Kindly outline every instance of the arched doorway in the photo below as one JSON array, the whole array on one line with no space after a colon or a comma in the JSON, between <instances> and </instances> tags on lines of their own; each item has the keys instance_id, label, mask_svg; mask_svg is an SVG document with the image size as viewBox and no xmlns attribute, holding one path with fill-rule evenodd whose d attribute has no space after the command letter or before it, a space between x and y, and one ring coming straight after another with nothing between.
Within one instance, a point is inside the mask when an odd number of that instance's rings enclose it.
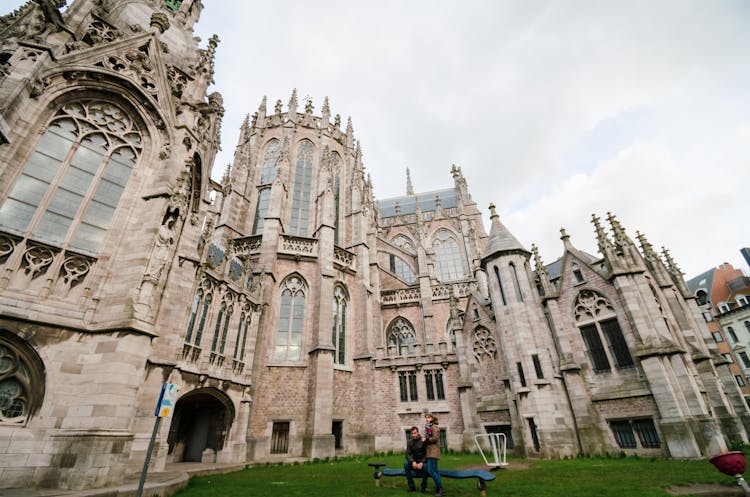
<instances>
[{"instance_id":1,"label":"arched doorway","mask_svg":"<svg viewBox=\"0 0 750 497\"><path fill-rule=\"evenodd\" d=\"M210 459L211 463L215 460L215 456L224 446L225 440L234 418L234 407L230 399L222 391L212 388L202 388L187 393L177 400L168 438L170 461L175 462L204 462L204 454L207 449L213 451L214 457Z\"/></svg>"}]
</instances>

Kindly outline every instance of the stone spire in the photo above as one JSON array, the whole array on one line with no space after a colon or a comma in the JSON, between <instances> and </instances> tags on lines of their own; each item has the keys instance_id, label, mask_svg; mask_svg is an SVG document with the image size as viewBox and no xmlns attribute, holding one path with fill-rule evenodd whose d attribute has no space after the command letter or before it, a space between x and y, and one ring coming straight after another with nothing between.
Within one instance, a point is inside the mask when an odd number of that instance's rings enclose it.
<instances>
[{"instance_id":1,"label":"stone spire","mask_svg":"<svg viewBox=\"0 0 750 497\"><path fill-rule=\"evenodd\" d=\"M288 117L290 121L295 122L297 121L297 111L298 105L297 92L296 87L293 91L288 104Z\"/></svg>"},{"instance_id":2,"label":"stone spire","mask_svg":"<svg viewBox=\"0 0 750 497\"><path fill-rule=\"evenodd\" d=\"M538 247L534 244L532 244L531 248L534 260L536 274L539 279L543 292L543 297L548 297L554 294L554 288L549 280L549 276L538 252Z\"/></svg>"},{"instance_id":3,"label":"stone spire","mask_svg":"<svg viewBox=\"0 0 750 497\"><path fill-rule=\"evenodd\" d=\"M688 287L684 279L684 275L680 268L679 268L669 252L665 247L661 247L663 256L666 261L669 274L672 280L685 298L689 298L693 296Z\"/></svg>"},{"instance_id":4,"label":"stone spire","mask_svg":"<svg viewBox=\"0 0 750 497\"><path fill-rule=\"evenodd\" d=\"M327 129L330 123L330 113L329 100L327 96L325 96L321 112L321 128Z\"/></svg>"},{"instance_id":5,"label":"stone spire","mask_svg":"<svg viewBox=\"0 0 750 497\"><path fill-rule=\"evenodd\" d=\"M265 121L267 113L267 97L264 95L260 104L257 112L256 125L258 127L265 127Z\"/></svg>"},{"instance_id":6,"label":"stone spire","mask_svg":"<svg viewBox=\"0 0 750 497\"><path fill-rule=\"evenodd\" d=\"M606 255L611 249L611 245L610 241L601 225L599 217L592 213L592 223L595 228L598 245L599 250L602 255Z\"/></svg>"},{"instance_id":7,"label":"stone spire","mask_svg":"<svg viewBox=\"0 0 750 497\"><path fill-rule=\"evenodd\" d=\"M354 134L353 126L351 117L348 117L347 122L346 132L346 136L347 138L346 143L349 147L353 146Z\"/></svg>"},{"instance_id":8,"label":"stone spire","mask_svg":"<svg viewBox=\"0 0 750 497\"><path fill-rule=\"evenodd\" d=\"M406 171L406 179L407 183L406 188L406 195L414 195L414 190L412 182L409 168L407 166Z\"/></svg>"},{"instance_id":9,"label":"stone spire","mask_svg":"<svg viewBox=\"0 0 750 497\"><path fill-rule=\"evenodd\" d=\"M660 286L665 286L671 284L670 274L659 256L643 234L636 230L636 237L640 244L644 259L648 267L657 280Z\"/></svg>"},{"instance_id":10,"label":"stone spire","mask_svg":"<svg viewBox=\"0 0 750 497\"><path fill-rule=\"evenodd\" d=\"M561 237L560 237L563 242L564 246L566 250L569 250L573 248L572 244L570 241L570 237L567 233L565 228L561 227L560 229Z\"/></svg>"},{"instance_id":11,"label":"stone spire","mask_svg":"<svg viewBox=\"0 0 750 497\"><path fill-rule=\"evenodd\" d=\"M490 204L489 208L491 213L491 227L487 243L485 259L504 252L522 252L526 254L530 254L500 221L494 204Z\"/></svg>"}]
</instances>

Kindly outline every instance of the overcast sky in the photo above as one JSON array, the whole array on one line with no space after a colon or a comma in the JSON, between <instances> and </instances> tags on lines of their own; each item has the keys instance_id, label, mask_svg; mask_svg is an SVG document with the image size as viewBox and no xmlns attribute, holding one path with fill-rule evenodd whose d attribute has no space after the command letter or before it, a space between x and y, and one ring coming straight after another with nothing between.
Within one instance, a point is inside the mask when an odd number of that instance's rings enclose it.
<instances>
[{"instance_id":1,"label":"overcast sky","mask_svg":"<svg viewBox=\"0 0 750 497\"><path fill-rule=\"evenodd\" d=\"M213 32L219 35L214 91L222 92L226 109L222 130L222 150L213 169L216 178L232 158L243 116L254 113L265 94L271 109L278 98L286 107L292 88L297 88L301 103L310 95L318 115L325 95L329 97L333 115L351 116L378 199L405 193L405 169L410 167L415 191L428 191L452 186L451 163L459 164L489 228L488 203L495 202L502 221L528 249L535 242L547 264L562 254L559 229L565 226L575 247L597 254L591 214L615 213L632 238L639 229L656 248L667 246L688 278L727 260L748 272L738 250L750 244L750 2L745 0L551 1L314 1L203 0L205 7L195 33L205 42Z\"/></svg>"},{"instance_id":2,"label":"overcast sky","mask_svg":"<svg viewBox=\"0 0 750 497\"><path fill-rule=\"evenodd\" d=\"M292 88L297 88L301 100L310 95L318 115L325 95L330 99L332 113L351 117L378 198L405 194L405 168L409 167L417 192L452 187L451 163L459 164L489 227L488 203L495 202L502 221L528 249L535 242L547 264L561 255L560 227L565 227L576 247L597 254L591 216L614 212L633 238L639 229L657 249L667 246L688 278L725 261L748 271L738 249L750 245L750 2L715 0L693 1L393 1L363 2L319 0L315 2L204 0L205 9L196 32L205 41L212 32L220 36L214 88L223 94L226 110L222 132L223 148L215 166L215 177L230 162L244 115L255 111L265 94L271 107L280 98L286 108Z\"/></svg>"}]
</instances>

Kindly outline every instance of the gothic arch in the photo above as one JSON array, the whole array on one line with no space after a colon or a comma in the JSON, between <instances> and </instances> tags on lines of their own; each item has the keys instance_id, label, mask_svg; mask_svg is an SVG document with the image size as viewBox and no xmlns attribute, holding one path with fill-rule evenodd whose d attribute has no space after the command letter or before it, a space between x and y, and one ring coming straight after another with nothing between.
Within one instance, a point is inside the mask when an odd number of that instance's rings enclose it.
<instances>
[{"instance_id":1,"label":"gothic arch","mask_svg":"<svg viewBox=\"0 0 750 497\"><path fill-rule=\"evenodd\" d=\"M442 226L436 230L430 238L430 244L435 252L434 260L435 276L441 282L457 281L466 277L466 269L464 261L464 250L459 242L461 238L453 231Z\"/></svg>"},{"instance_id":2,"label":"gothic arch","mask_svg":"<svg viewBox=\"0 0 750 497\"><path fill-rule=\"evenodd\" d=\"M4 329L0 329L0 425L25 426L30 418L37 413L41 406L45 395L45 369L44 364L40 356L30 344L13 333Z\"/></svg>"},{"instance_id":3,"label":"gothic arch","mask_svg":"<svg viewBox=\"0 0 750 497\"><path fill-rule=\"evenodd\" d=\"M229 432L236 415L235 407L230 398L222 391L212 387L206 387L190 391L180 397L175 404L175 409L168 436L169 452L174 461L184 461L201 462L204 451L208 449L218 452L224 448L226 437Z\"/></svg>"},{"instance_id":4,"label":"gothic arch","mask_svg":"<svg viewBox=\"0 0 750 497\"><path fill-rule=\"evenodd\" d=\"M416 332L414 327L410 321L402 316L398 316L391 321L386 328L385 335L386 345L390 351L392 347L396 347L392 355L400 356L404 353L403 348L406 347L406 351L411 354L414 350L414 345L416 342Z\"/></svg>"}]
</instances>

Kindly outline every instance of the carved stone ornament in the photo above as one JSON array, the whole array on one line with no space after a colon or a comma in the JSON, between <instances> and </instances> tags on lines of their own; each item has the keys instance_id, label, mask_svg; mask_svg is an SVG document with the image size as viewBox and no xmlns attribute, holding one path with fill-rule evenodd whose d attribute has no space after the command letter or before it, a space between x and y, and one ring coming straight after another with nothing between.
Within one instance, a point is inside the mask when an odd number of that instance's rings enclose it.
<instances>
[{"instance_id":1,"label":"carved stone ornament","mask_svg":"<svg viewBox=\"0 0 750 497\"><path fill-rule=\"evenodd\" d=\"M164 33L170 26L169 20L166 14L160 12L156 12L152 14L150 21L150 26L158 29L160 33Z\"/></svg>"}]
</instances>

